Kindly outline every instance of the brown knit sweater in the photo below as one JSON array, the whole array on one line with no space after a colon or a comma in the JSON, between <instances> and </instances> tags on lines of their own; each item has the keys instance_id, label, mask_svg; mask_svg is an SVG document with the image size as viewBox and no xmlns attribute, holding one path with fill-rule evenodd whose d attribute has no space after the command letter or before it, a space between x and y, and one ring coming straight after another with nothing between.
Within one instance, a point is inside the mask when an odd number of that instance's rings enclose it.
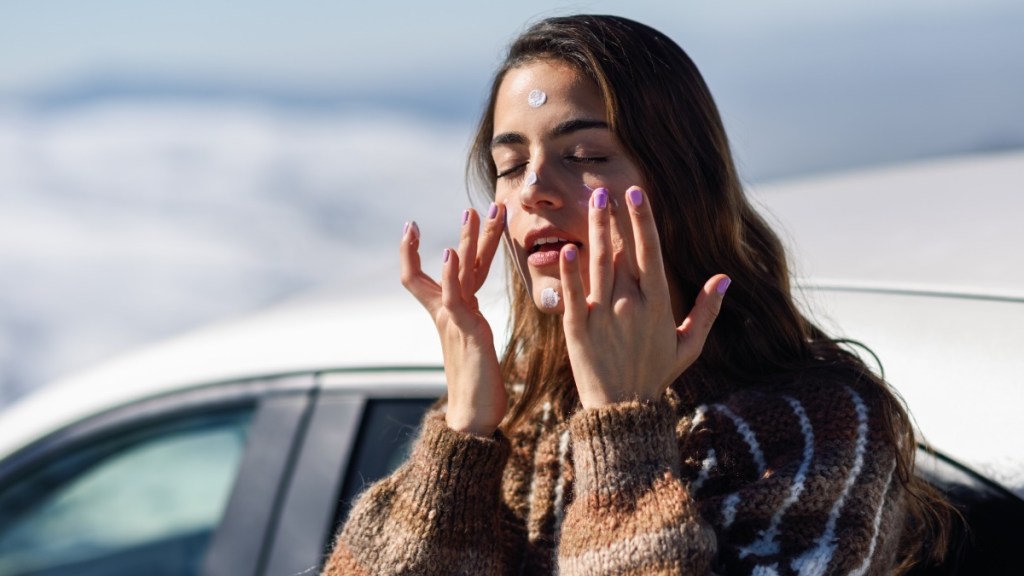
<instances>
[{"instance_id":1,"label":"brown knit sweater","mask_svg":"<svg viewBox=\"0 0 1024 576\"><path fill-rule=\"evenodd\" d=\"M482 438L449 430L441 412L429 413L410 460L394 474L367 489L356 504L324 570L324 575L451 574L479 575L732 574L890 574L904 520L904 490L895 473L895 448L886 441L878 407L853 383L805 379L799 384L735 392L706 403L684 401L675 388L657 403L630 403L577 412L566 420L555 417L548 406L513 434Z\"/></svg>"}]
</instances>

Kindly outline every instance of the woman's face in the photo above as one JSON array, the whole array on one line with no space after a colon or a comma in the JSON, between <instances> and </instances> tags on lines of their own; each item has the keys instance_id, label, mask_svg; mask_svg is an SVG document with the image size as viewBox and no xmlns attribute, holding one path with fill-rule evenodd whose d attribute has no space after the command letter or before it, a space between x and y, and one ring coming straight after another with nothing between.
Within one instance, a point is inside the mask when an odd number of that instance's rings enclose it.
<instances>
[{"instance_id":1,"label":"woman's face","mask_svg":"<svg viewBox=\"0 0 1024 576\"><path fill-rule=\"evenodd\" d=\"M547 313L563 311L559 261L560 248L568 242L578 245L583 286L589 292L588 209L592 190L602 187L607 189L613 211L628 220L622 199L627 187L635 185L644 187L639 171L607 124L605 104L596 85L571 67L556 60L541 60L508 71L499 87L494 108L494 136L490 149L497 169L495 199L507 208L507 232L515 260L536 305Z\"/></svg>"}]
</instances>

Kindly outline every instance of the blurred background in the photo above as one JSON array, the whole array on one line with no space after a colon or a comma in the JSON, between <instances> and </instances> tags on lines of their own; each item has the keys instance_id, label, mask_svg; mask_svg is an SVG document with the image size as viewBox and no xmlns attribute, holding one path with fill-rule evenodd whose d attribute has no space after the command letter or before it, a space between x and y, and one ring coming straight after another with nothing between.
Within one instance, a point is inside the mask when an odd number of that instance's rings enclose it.
<instances>
[{"instance_id":1,"label":"blurred background","mask_svg":"<svg viewBox=\"0 0 1024 576\"><path fill-rule=\"evenodd\" d=\"M724 115L745 182L751 185L918 159L1024 148L1024 4L1017 0L816 2L809 0L664 2L655 0L508 3L185 0L165 4L122 0L13 0L0 7L0 407L56 378L161 338L290 300L398 291L397 245L404 220L416 219L422 228L427 269L437 271L442 247L454 244L460 211L469 203L463 181L464 157L491 75L509 40L530 23L545 16L582 12L621 14L655 26L683 46L702 69Z\"/></svg>"}]
</instances>

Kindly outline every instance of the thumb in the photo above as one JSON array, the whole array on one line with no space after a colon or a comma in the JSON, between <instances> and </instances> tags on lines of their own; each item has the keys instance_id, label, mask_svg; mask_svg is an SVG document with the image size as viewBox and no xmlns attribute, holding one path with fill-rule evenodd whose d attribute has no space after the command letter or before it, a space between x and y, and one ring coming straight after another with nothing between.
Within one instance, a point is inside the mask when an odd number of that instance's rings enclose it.
<instances>
[{"instance_id":1,"label":"thumb","mask_svg":"<svg viewBox=\"0 0 1024 576\"><path fill-rule=\"evenodd\" d=\"M708 280L698 295L690 312L677 329L677 359L682 365L683 370L693 363L699 356L705 344L711 329L720 312L725 293L731 283L731 279L723 274L718 274Z\"/></svg>"}]
</instances>

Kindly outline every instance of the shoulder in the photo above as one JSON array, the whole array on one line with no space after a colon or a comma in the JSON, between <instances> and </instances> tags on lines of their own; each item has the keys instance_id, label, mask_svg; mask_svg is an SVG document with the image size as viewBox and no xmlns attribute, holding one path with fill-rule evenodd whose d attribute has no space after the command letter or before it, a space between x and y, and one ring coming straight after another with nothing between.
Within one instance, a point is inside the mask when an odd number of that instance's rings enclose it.
<instances>
[{"instance_id":1,"label":"shoulder","mask_svg":"<svg viewBox=\"0 0 1024 576\"><path fill-rule=\"evenodd\" d=\"M812 368L784 382L745 387L692 407L690 413L681 412L677 433L684 456L684 469L688 457L691 469L699 465L713 452L718 465L735 478L755 479L769 471L801 466L801 462L810 462L817 470L886 468L894 461L897 451L895 426L903 425L896 400L879 380L842 370Z\"/></svg>"},{"instance_id":2,"label":"shoulder","mask_svg":"<svg viewBox=\"0 0 1024 576\"><path fill-rule=\"evenodd\" d=\"M677 435L681 451L681 473L705 516L719 535L720 560L733 571L757 572L756 566L786 566L801 574L805 568L832 566L843 571L866 570L868 565L888 566L904 522L904 494L900 482L894 482L899 451L891 433L890 402L894 400L879 380L858 378L830 370L810 370L786 382L736 390L694 408L691 415L680 417Z\"/></svg>"}]
</instances>

